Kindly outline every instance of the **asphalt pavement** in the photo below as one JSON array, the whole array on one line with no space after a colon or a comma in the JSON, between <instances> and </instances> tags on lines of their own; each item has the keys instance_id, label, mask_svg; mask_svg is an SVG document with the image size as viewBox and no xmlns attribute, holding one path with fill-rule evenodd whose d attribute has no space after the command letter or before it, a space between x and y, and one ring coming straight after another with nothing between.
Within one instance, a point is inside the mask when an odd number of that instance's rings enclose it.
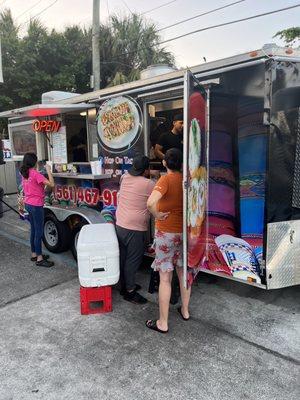
<instances>
[{"instance_id":1,"label":"asphalt pavement","mask_svg":"<svg viewBox=\"0 0 300 400\"><path fill-rule=\"evenodd\" d=\"M19 220L12 212L6 212L0 223L0 400L45 400L150 399L244 400L298 400L300 392L300 293L299 286L275 291L267 291L219 278L213 280L202 274L193 289L191 304L191 321L185 322L180 319L175 306L171 306L169 334L162 335L145 328L145 320L157 316L157 295L148 294L149 270L145 265L140 272L138 279L143 287L142 293L150 301L144 306L134 305L123 300L116 289L113 290L113 313L84 316L80 315L79 292L76 264L69 252L52 256L56 266L51 269L40 269L31 262L28 241L28 224ZM8 200L13 204L15 200L12 196Z\"/></svg>"}]
</instances>

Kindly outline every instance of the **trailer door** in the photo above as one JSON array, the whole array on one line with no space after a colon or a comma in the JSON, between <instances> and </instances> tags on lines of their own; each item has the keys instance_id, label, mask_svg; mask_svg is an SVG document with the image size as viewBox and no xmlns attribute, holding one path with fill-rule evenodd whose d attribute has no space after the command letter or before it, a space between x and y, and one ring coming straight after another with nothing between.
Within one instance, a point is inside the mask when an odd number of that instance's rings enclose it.
<instances>
[{"instance_id":1,"label":"trailer door","mask_svg":"<svg viewBox=\"0 0 300 400\"><path fill-rule=\"evenodd\" d=\"M184 193L183 208L184 216L183 239L184 247L183 251L184 261L184 279L185 285L191 284L196 275L205 261L207 251L206 228L206 211L208 200L208 163L209 141L209 90L204 88L190 71L187 70L184 77L184 138L183 187Z\"/></svg>"}]
</instances>

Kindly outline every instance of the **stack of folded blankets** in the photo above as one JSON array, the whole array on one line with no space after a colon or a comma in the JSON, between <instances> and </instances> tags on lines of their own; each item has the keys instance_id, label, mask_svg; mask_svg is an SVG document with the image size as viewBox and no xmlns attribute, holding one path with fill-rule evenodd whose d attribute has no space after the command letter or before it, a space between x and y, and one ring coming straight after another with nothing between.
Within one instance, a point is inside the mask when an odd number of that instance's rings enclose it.
<instances>
[{"instance_id":1,"label":"stack of folded blankets","mask_svg":"<svg viewBox=\"0 0 300 400\"><path fill-rule=\"evenodd\" d=\"M238 139L239 161L240 197L240 205L241 237L251 245L258 260L261 264L262 259L263 245L264 216L265 202L265 197L267 146L267 130L263 123L263 100L255 98L242 98L238 104Z\"/></svg>"},{"instance_id":2,"label":"stack of folded blankets","mask_svg":"<svg viewBox=\"0 0 300 400\"><path fill-rule=\"evenodd\" d=\"M231 129L231 123L228 119L231 113L228 110L228 98L221 97L215 97L212 107L214 117L211 121L209 147L210 160L209 165L209 190L208 213L208 233L215 237L222 234L226 234L235 236L235 218L236 214L235 207L235 181L233 167L233 147Z\"/></svg>"}]
</instances>

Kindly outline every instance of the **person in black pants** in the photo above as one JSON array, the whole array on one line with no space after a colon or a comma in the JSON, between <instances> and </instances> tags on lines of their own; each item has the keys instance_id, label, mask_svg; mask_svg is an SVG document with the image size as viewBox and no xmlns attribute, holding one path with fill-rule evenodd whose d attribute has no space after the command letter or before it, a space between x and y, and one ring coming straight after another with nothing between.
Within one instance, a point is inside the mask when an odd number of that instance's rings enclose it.
<instances>
[{"instance_id":1,"label":"person in black pants","mask_svg":"<svg viewBox=\"0 0 300 400\"><path fill-rule=\"evenodd\" d=\"M116 229L120 250L120 265L121 293L126 300L136 304L143 304L148 301L138 293L139 287L135 281L136 273L141 264L145 248L146 235L148 228L148 223L150 218L150 214L147 208L147 201L155 185L149 178L149 158L145 156L138 156L133 159L133 165L126 175L122 175L118 201L118 205L116 215Z\"/></svg>"}]
</instances>

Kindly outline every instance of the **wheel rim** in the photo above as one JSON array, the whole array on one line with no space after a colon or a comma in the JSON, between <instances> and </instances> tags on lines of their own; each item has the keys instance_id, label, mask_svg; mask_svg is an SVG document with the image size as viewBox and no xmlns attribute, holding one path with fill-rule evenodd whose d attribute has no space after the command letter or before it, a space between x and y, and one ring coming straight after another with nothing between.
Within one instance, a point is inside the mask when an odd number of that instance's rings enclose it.
<instances>
[{"instance_id":1,"label":"wheel rim","mask_svg":"<svg viewBox=\"0 0 300 400\"><path fill-rule=\"evenodd\" d=\"M46 221L45 225L44 226L44 236L46 241L49 245L53 247L57 245L58 243L58 231L56 226L54 222L52 221Z\"/></svg>"}]
</instances>

